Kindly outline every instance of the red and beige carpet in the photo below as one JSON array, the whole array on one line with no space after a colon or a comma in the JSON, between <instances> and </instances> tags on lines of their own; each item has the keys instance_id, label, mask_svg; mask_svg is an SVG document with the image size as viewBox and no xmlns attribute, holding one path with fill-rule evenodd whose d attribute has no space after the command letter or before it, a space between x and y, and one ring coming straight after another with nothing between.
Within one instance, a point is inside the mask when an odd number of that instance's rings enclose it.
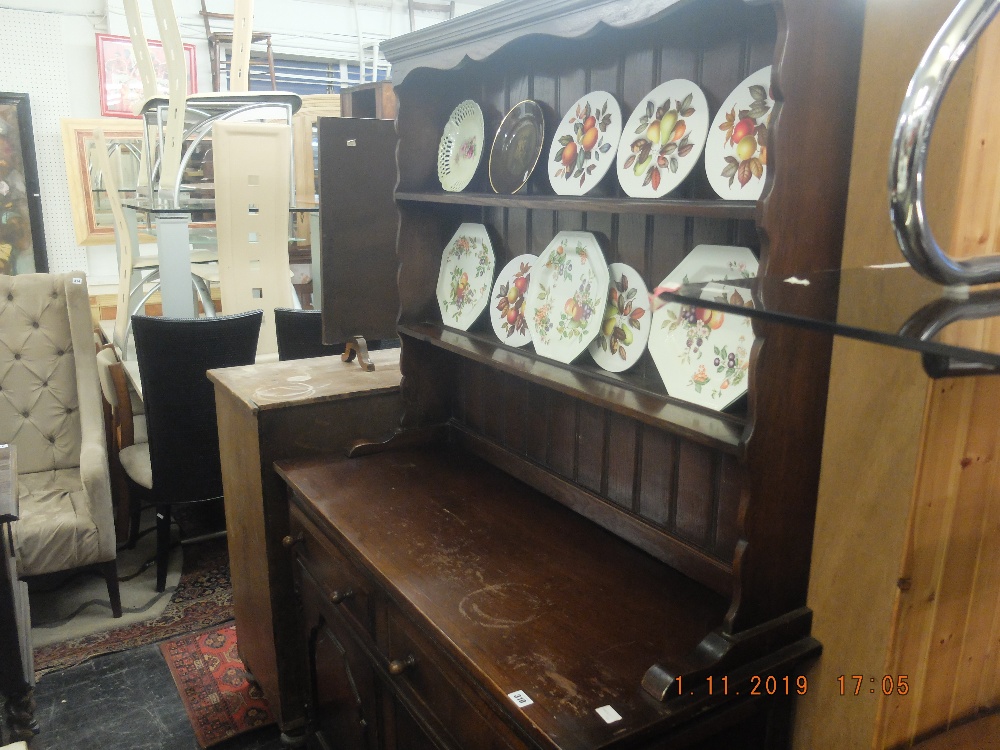
<instances>
[{"instance_id":1,"label":"red and beige carpet","mask_svg":"<svg viewBox=\"0 0 1000 750\"><path fill-rule=\"evenodd\" d=\"M200 630L227 622L233 618L232 594L225 538L184 547L183 570L176 588L162 613L150 620L88 634L80 637L35 648L34 652L36 676L78 664L100 655L122 651Z\"/></svg>"},{"instance_id":2,"label":"red and beige carpet","mask_svg":"<svg viewBox=\"0 0 1000 750\"><path fill-rule=\"evenodd\" d=\"M160 649L169 667L200 746L207 748L249 730L266 726L274 722L260 687L248 675L238 655L235 625L226 626L188 635L161 644Z\"/></svg>"}]
</instances>

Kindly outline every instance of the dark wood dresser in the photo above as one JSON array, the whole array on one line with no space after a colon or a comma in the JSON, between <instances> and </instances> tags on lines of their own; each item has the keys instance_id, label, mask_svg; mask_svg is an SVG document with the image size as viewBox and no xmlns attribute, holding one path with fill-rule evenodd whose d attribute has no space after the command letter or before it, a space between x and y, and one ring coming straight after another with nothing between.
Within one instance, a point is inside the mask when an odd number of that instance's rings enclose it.
<instances>
[{"instance_id":1,"label":"dark wood dresser","mask_svg":"<svg viewBox=\"0 0 1000 750\"><path fill-rule=\"evenodd\" d=\"M621 375L602 371L585 355L566 365L496 338L485 315L467 331L450 327L440 316L435 290L443 251L462 222L485 224L500 268L523 252L537 255L561 231L582 230L598 234L606 261L628 263L652 289L698 244L746 245L759 257L759 275L778 280L840 266L863 12L862 0L821 3L810 0L511 0L384 43L398 100L398 245L403 417L398 434L386 444L357 446L348 458L310 458L278 464L291 496L290 546L297 580L311 719L318 748L785 748L791 702L810 688L801 672L819 651L806 602L832 342L831 335L755 320L747 399L722 412L691 404L668 393L648 353ZM561 113L589 90L613 91L626 115L659 83L680 77L698 82L713 114L744 77L771 64L774 102L767 131L767 175L759 201L718 200L700 163L675 193L653 200L626 197L611 173L585 196L554 195L543 163L516 195L496 195L486 175L489 146L504 114L524 98L537 100L546 117L544 156ZM437 175L438 141L451 111L466 98L481 104L489 138L479 170L463 193L442 192Z\"/></svg>"}]
</instances>

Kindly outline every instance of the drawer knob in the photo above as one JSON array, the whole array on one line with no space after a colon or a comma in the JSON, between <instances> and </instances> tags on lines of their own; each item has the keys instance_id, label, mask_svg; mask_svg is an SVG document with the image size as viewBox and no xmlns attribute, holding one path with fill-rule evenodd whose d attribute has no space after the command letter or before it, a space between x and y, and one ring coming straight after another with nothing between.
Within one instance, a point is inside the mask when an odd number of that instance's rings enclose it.
<instances>
[{"instance_id":1,"label":"drawer knob","mask_svg":"<svg viewBox=\"0 0 1000 750\"><path fill-rule=\"evenodd\" d=\"M342 591L338 590L331 593L329 599L334 604L339 604L352 597L356 594L353 590L349 588Z\"/></svg>"},{"instance_id":2,"label":"drawer knob","mask_svg":"<svg viewBox=\"0 0 1000 750\"><path fill-rule=\"evenodd\" d=\"M286 535L282 540L283 548L290 549L300 542L304 541L304 534L301 532L294 536L290 535Z\"/></svg>"},{"instance_id":3,"label":"drawer knob","mask_svg":"<svg viewBox=\"0 0 1000 750\"><path fill-rule=\"evenodd\" d=\"M399 675L403 673L408 669L412 667L416 664L416 658L412 653L403 660L396 659L389 661L389 672L393 675Z\"/></svg>"}]
</instances>

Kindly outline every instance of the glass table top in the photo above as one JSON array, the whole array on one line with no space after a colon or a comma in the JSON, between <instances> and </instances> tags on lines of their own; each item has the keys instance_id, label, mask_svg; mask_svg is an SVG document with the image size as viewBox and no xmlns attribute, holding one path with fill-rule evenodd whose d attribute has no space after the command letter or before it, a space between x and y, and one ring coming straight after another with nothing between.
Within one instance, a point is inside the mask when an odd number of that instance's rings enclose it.
<instances>
[{"instance_id":1,"label":"glass table top","mask_svg":"<svg viewBox=\"0 0 1000 750\"><path fill-rule=\"evenodd\" d=\"M141 213L152 215L160 215L186 213L215 214L215 200L211 198L186 198L183 194L178 202L174 202L171 198L159 197L152 199L145 196L132 196L123 198L122 205ZM319 205L312 203L289 206L290 213L315 213L319 212Z\"/></svg>"},{"instance_id":2,"label":"glass table top","mask_svg":"<svg viewBox=\"0 0 1000 750\"><path fill-rule=\"evenodd\" d=\"M1000 288L944 288L918 275L908 264L889 264L880 266L817 272L800 277L749 279L688 284L673 288L659 288L653 291L662 302L673 302L745 315L760 320L788 324L923 353L924 370L933 377L1000 372L1000 335L990 336L991 319L1000 315ZM734 287L750 288L751 307L732 292Z\"/></svg>"}]
</instances>

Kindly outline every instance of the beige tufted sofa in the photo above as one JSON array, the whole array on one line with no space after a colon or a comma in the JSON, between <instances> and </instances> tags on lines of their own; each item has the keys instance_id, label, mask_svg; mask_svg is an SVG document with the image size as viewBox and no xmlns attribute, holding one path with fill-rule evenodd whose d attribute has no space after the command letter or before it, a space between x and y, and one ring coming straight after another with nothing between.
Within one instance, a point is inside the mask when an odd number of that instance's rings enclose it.
<instances>
[{"instance_id":1,"label":"beige tufted sofa","mask_svg":"<svg viewBox=\"0 0 1000 750\"><path fill-rule=\"evenodd\" d=\"M116 564L116 544L102 407L86 278L82 273L0 276L0 443L13 443L17 448L20 520L13 525L19 576L23 577L97 564L107 582L114 617L121 616Z\"/></svg>"}]
</instances>

